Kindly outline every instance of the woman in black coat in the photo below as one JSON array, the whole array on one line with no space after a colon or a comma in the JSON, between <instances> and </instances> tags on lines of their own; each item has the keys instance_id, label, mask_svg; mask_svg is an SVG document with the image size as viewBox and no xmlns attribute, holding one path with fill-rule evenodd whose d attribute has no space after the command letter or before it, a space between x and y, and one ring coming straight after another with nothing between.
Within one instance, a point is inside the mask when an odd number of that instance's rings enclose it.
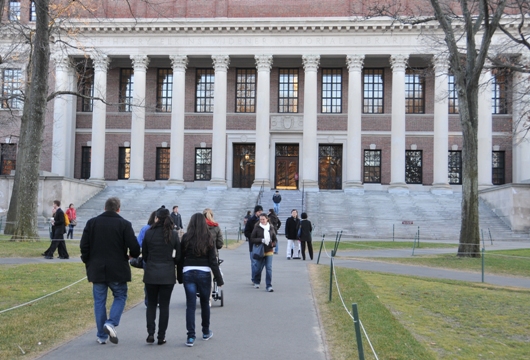
<instances>
[{"instance_id":1,"label":"woman in black coat","mask_svg":"<svg viewBox=\"0 0 530 360\"><path fill-rule=\"evenodd\" d=\"M251 235L250 242L251 244L256 245L263 244L264 248L264 257L258 260L253 263L254 265L252 276L254 280L254 287L259 288L261 280L261 276L263 268L266 267L266 290L269 292L273 292L272 283L272 268L273 250L277 242L276 230L274 228L269 222L267 214L261 213L259 219L259 223L254 228Z\"/></svg>"},{"instance_id":2,"label":"woman in black coat","mask_svg":"<svg viewBox=\"0 0 530 360\"><path fill-rule=\"evenodd\" d=\"M177 231L175 229L168 209L162 208L157 211L155 221L151 228L147 230L142 245L142 251L144 264L144 276L143 280L145 284L147 295L147 306L146 317L148 336L146 340L149 343L154 343L154 335L156 328L155 322L156 318L157 304L159 304L160 312L159 325L157 337L159 346L166 343L165 337L168 324L169 314L169 305L173 289L176 282L175 265L180 258L180 244Z\"/></svg>"},{"instance_id":3,"label":"woman in black coat","mask_svg":"<svg viewBox=\"0 0 530 360\"><path fill-rule=\"evenodd\" d=\"M300 226L301 232L300 230L301 251L302 257L304 261L306 259L305 255L306 243L308 249L309 255L311 260L313 260L312 233L312 227L311 223L308 219L307 213L303 212L301 216Z\"/></svg>"}]
</instances>

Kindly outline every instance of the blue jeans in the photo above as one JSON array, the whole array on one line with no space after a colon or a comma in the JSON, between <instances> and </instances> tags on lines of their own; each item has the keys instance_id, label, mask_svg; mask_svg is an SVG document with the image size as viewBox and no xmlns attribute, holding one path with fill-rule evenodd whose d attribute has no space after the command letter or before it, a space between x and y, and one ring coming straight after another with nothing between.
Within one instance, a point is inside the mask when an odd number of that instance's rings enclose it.
<instances>
[{"instance_id":1,"label":"blue jeans","mask_svg":"<svg viewBox=\"0 0 530 360\"><path fill-rule=\"evenodd\" d=\"M104 325L107 323L118 327L126 303L128 288L126 282L105 282L103 283L93 283L94 310L97 329L97 337L101 339L107 339L107 335L104 331ZM107 317L106 305L108 288L111 289L114 299L110 311L108 319Z\"/></svg>"},{"instance_id":2,"label":"blue jeans","mask_svg":"<svg viewBox=\"0 0 530 360\"><path fill-rule=\"evenodd\" d=\"M276 214L277 215L279 214L280 208L280 203L273 203L273 207L274 211Z\"/></svg>"},{"instance_id":3,"label":"blue jeans","mask_svg":"<svg viewBox=\"0 0 530 360\"><path fill-rule=\"evenodd\" d=\"M251 269L251 280L253 284L260 283L255 281L255 270L259 261L260 260L257 260L253 259L251 251L250 253Z\"/></svg>"},{"instance_id":4,"label":"blue jeans","mask_svg":"<svg viewBox=\"0 0 530 360\"><path fill-rule=\"evenodd\" d=\"M195 322L196 300L197 294L199 294L201 309L201 317L202 335L209 334L210 316L210 309L209 302L211 290L211 271L206 272L198 270L191 270L183 273L183 280L186 296L186 318L187 338L196 338L195 327Z\"/></svg>"},{"instance_id":5,"label":"blue jeans","mask_svg":"<svg viewBox=\"0 0 530 360\"><path fill-rule=\"evenodd\" d=\"M272 265L273 255L270 256L265 256L260 260L255 260L255 266L253 270L254 280L254 284L260 284L262 271L265 266L266 270L266 288L272 287Z\"/></svg>"}]
</instances>

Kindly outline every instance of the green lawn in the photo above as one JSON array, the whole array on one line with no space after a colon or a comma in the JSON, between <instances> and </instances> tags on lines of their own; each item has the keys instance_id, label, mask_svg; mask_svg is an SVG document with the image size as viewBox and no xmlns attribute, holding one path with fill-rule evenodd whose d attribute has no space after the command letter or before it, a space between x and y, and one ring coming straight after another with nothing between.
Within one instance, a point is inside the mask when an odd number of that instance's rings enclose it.
<instances>
[{"instance_id":1,"label":"green lawn","mask_svg":"<svg viewBox=\"0 0 530 360\"><path fill-rule=\"evenodd\" d=\"M454 359L526 359L530 351L530 313L527 306L530 301L530 290L517 291L478 284L357 271L351 269L337 268L337 277L347 308L351 312L351 303L358 303L360 318L374 347L379 359L403 360ZM332 358L336 360L358 359L353 322L340 301L336 288L333 289L333 301L328 303L329 277L329 267L320 265L311 268L313 285ZM366 339L364 340L365 359L374 359Z\"/></svg>"},{"instance_id":2,"label":"green lawn","mask_svg":"<svg viewBox=\"0 0 530 360\"><path fill-rule=\"evenodd\" d=\"M410 249L412 252L413 245L413 241L365 241L345 240L341 240L338 250L348 250L375 250L382 249L384 250L389 249ZM422 248L455 248L455 252L458 247L458 244L438 243L424 241L426 242L420 242L419 247ZM335 241L325 241L326 249L329 251L335 247ZM322 241L313 242L313 246L316 251L318 251Z\"/></svg>"},{"instance_id":3,"label":"green lawn","mask_svg":"<svg viewBox=\"0 0 530 360\"><path fill-rule=\"evenodd\" d=\"M43 238L38 241L9 241L10 236L0 235L0 257L4 258L7 257L41 257L41 255L49 246L51 241L47 238ZM80 256L79 244L79 240L65 240L67 249L71 258L78 257ZM58 252L56 251L54 256L58 257Z\"/></svg>"}]
</instances>

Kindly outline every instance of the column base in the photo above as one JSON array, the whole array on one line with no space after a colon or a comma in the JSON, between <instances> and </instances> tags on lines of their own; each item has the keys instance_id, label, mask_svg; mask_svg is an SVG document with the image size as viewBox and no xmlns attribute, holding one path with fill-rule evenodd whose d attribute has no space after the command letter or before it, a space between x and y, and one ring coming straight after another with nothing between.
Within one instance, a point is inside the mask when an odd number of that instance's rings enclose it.
<instances>
[{"instance_id":1,"label":"column base","mask_svg":"<svg viewBox=\"0 0 530 360\"><path fill-rule=\"evenodd\" d=\"M271 185L269 179L255 179L251 187L251 190L254 191L260 191L263 185L264 192L265 191L270 191L271 189Z\"/></svg>"},{"instance_id":2,"label":"column base","mask_svg":"<svg viewBox=\"0 0 530 360\"><path fill-rule=\"evenodd\" d=\"M94 184L101 185L106 185L105 179L101 178L89 178L87 181Z\"/></svg>"},{"instance_id":3,"label":"column base","mask_svg":"<svg viewBox=\"0 0 530 360\"><path fill-rule=\"evenodd\" d=\"M134 179L130 179L127 181L127 185L126 183L125 188L132 189L143 189L147 186L146 185L143 180Z\"/></svg>"},{"instance_id":4,"label":"column base","mask_svg":"<svg viewBox=\"0 0 530 360\"><path fill-rule=\"evenodd\" d=\"M364 194L364 187L361 181L347 181L344 186L344 192L355 194L360 194L360 195Z\"/></svg>"},{"instance_id":5,"label":"column base","mask_svg":"<svg viewBox=\"0 0 530 360\"><path fill-rule=\"evenodd\" d=\"M409 189L406 183L391 183L388 188L388 192L390 193L399 194L407 194L409 193Z\"/></svg>"},{"instance_id":6,"label":"column base","mask_svg":"<svg viewBox=\"0 0 530 360\"><path fill-rule=\"evenodd\" d=\"M228 188L227 183L226 185L226 180L222 179L211 179L209 185L207 186L207 190L227 190Z\"/></svg>"},{"instance_id":7,"label":"column base","mask_svg":"<svg viewBox=\"0 0 530 360\"><path fill-rule=\"evenodd\" d=\"M437 195L448 195L453 194L453 191L450 185L446 183L436 183L438 184L433 184L430 190L431 193Z\"/></svg>"},{"instance_id":8,"label":"column base","mask_svg":"<svg viewBox=\"0 0 530 360\"><path fill-rule=\"evenodd\" d=\"M165 190L183 190L186 188L185 184L183 180L177 180L169 179L167 183L166 182Z\"/></svg>"},{"instance_id":9,"label":"column base","mask_svg":"<svg viewBox=\"0 0 530 360\"><path fill-rule=\"evenodd\" d=\"M299 185L299 190L302 190L306 192L318 192L319 190L319 186L317 181L311 180L302 180L300 184Z\"/></svg>"}]
</instances>

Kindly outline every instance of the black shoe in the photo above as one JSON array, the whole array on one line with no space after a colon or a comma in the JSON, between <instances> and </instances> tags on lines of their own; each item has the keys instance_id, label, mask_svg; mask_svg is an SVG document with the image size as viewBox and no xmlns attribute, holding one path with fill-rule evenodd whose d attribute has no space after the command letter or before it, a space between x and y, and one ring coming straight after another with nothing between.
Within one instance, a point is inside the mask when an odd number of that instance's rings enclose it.
<instances>
[{"instance_id":1,"label":"black shoe","mask_svg":"<svg viewBox=\"0 0 530 360\"><path fill-rule=\"evenodd\" d=\"M152 335L148 335L147 340L146 338L146 342L151 344L154 343L154 336Z\"/></svg>"},{"instance_id":2,"label":"black shoe","mask_svg":"<svg viewBox=\"0 0 530 360\"><path fill-rule=\"evenodd\" d=\"M45 256L44 257L48 255L44 252L44 253L41 254L41 256Z\"/></svg>"},{"instance_id":3,"label":"black shoe","mask_svg":"<svg viewBox=\"0 0 530 360\"><path fill-rule=\"evenodd\" d=\"M69 259L69 257L59 257L59 259Z\"/></svg>"},{"instance_id":4,"label":"black shoe","mask_svg":"<svg viewBox=\"0 0 530 360\"><path fill-rule=\"evenodd\" d=\"M53 257L51 256L45 256L45 259L53 259Z\"/></svg>"},{"instance_id":5,"label":"black shoe","mask_svg":"<svg viewBox=\"0 0 530 360\"><path fill-rule=\"evenodd\" d=\"M158 339L158 345L162 345L166 343L166 340L164 339Z\"/></svg>"}]
</instances>

